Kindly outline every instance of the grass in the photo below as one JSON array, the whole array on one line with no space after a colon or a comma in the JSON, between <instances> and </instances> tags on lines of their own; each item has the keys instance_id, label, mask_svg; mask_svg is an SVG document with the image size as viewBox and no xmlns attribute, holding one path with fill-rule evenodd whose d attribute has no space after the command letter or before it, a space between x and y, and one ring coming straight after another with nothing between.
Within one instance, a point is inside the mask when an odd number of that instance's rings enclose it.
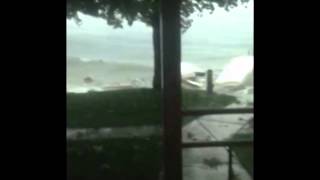
<instances>
[{"instance_id":1,"label":"grass","mask_svg":"<svg viewBox=\"0 0 320 180\"><path fill-rule=\"evenodd\" d=\"M125 180L146 180L157 179L160 171L161 153L161 146L159 137L151 137L146 139L138 138L128 138L101 140L92 140L68 141L67 146L67 180L105 180L110 179Z\"/></svg>"},{"instance_id":2,"label":"grass","mask_svg":"<svg viewBox=\"0 0 320 180\"><path fill-rule=\"evenodd\" d=\"M160 92L157 92L150 89L132 89L128 90L123 90L99 92L92 92L83 94L67 93L67 128L89 128L112 127L130 126L153 125L161 125L160 102ZM222 108L230 104L237 102L236 98L232 96L216 94L209 96L204 91L184 90L182 94L183 109L212 108Z\"/></svg>"},{"instance_id":3,"label":"grass","mask_svg":"<svg viewBox=\"0 0 320 180\"><path fill-rule=\"evenodd\" d=\"M253 159L253 147L232 147L232 149L236 154L240 162L247 171L251 176L252 178L253 176L253 166L254 168ZM253 140L253 134L237 134L232 137L233 140Z\"/></svg>"},{"instance_id":4,"label":"grass","mask_svg":"<svg viewBox=\"0 0 320 180\"><path fill-rule=\"evenodd\" d=\"M128 126L132 126L160 124L160 118L159 93L145 89L140 89L138 90L124 90L100 92L93 92L82 94L72 94L74 93L67 94L67 128L90 128Z\"/></svg>"}]
</instances>

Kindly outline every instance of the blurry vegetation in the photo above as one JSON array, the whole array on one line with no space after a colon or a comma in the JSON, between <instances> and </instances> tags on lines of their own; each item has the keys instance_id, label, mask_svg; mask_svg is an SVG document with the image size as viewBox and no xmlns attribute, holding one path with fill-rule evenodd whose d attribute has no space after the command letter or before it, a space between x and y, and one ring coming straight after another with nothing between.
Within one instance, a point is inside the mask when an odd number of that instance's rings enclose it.
<instances>
[{"instance_id":1,"label":"blurry vegetation","mask_svg":"<svg viewBox=\"0 0 320 180\"><path fill-rule=\"evenodd\" d=\"M252 178L253 176L253 170L254 166L253 161L253 147L247 146L249 147L232 147L232 149L235 153L237 156L241 164L247 171L251 176ZM238 133L240 134L236 134L230 139L235 140L253 140L253 134L251 133Z\"/></svg>"},{"instance_id":2,"label":"blurry vegetation","mask_svg":"<svg viewBox=\"0 0 320 180\"><path fill-rule=\"evenodd\" d=\"M112 180L114 179L119 180L148 180L157 179L160 171L161 153L162 148L160 142L161 142L159 137L150 137L148 138L123 138L103 140L104 139L69 141L67 143L67 180Z\"/></svg>"},{"instance_id":3,"label":"blurry vegetation","mask_svg":"<svg viewBox=\"0 0 320 180\"><path fill-rule=\"evenodd\" d=\"M95 128L110 127L131 126L154 125L161 125L160 106L160 92L154 91L150 89L132 89L128 90L121 90L100 92L80 93L82 94L74 93L67 93L67 128ZM236 97L220 94L215 94L209 97L204 91L188 90L183 90L183 108L186 109L211 108L222 108L228 105L238 102Z\"/></svg>"}]
</instances>

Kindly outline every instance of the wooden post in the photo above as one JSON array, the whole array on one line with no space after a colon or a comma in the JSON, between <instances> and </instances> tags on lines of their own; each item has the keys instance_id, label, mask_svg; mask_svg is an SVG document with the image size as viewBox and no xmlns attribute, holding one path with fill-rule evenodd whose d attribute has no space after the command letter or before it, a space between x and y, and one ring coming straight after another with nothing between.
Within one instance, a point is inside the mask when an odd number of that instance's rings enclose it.
<instances>
[{"instance_id":1,"label":"wooden post","mask_svg":"<svg viewBox=\"0 0 320 180\"><path fill-rule=\"evenodd\" d=\"M180 59L181 55L180 18L180 0L161 0L160 11L160 31L162 74L162 96L163 100L162 104L164 148L164 180L182 180L182 152L181 143L182 145L181 136L181 132L182 126L181 121L181 76L180 65L181 61Z\"/></svg>"},{"instance_id":2,"label":"wooden post","mask_svg":"<svg viewBox=\"0 0 320 180\"><path fill-rule=\"evenodd\" d=\"M207 93L208 95L212 95L213 93L213 73L211 69L210 68L207 72Z\"/></svg>"},{"instance_id":3,"label":"wooden post","mask_svg":"<svg viewBox=\"0 0 320 180\"><path fill-rule=\"evenodd\" d=\"M228 180L233 180L233 174L234 176L233 167L233 160L232 151L231 147L228 147L228 154L229 158L228 165Z\"/></svg>"}]
</instances>

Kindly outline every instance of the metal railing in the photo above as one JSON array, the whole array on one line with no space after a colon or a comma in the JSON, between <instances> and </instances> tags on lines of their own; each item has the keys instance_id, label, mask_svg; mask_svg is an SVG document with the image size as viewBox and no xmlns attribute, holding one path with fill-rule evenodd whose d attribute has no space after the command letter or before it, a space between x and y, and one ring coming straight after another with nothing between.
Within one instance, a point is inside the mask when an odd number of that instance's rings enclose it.
<instances>
[{"instance_id":1,"label":"metal railing","mask_svg":"<svg viewBox=\"0 0 320 180\"><path fill-rule=\"evenodd\" d=\"M209 115L227 114L252 114L253 112L253 108L231 108L229 109L212 109L190 110L186 110L182 111L182 115L185 116L192 116Z\"/></svg>"},{"instance_id":2,"label":"metal railing","mask_svg":"<svg viewBox=\"0 0 320 180\"><path fill-rule=\"evenodd\" d=\"M215 147L227 147L228 155L228 180L233 180L234 178L233 165L232 167L233 162L232 147L252 147L253 145L253 140L240 140L236 141L221 141L209 142L183 143L181 144L181 148L194 148ZM182 111L182 116L192 116L211 115L216 115L227 114L225 115L232 114L253 114L254 111L253 108L235 108L233 109L217 109L209 110L211 109L205 110L188 110Z\"/></svg>"}]
</instances>

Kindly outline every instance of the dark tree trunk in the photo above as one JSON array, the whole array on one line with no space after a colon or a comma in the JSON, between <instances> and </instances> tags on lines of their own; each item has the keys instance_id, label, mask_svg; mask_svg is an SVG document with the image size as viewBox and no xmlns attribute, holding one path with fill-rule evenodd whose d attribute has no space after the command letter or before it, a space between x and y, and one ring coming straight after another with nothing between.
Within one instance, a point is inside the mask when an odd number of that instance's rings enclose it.
<instances>
[{"instance_id":1,"label":"dark tree trunk","mask_svg":"<svg viewBox=\"0 0 320 180\"><path fill-rule=\"evenodd\" d=\"M161 90L161 68L160 49L160 28L159 26L160 18L158 13L156 13L152 19L153 37L154 58L154 70L153 85L153 89L156 90Z\"/></svg>"}]
</instances>

